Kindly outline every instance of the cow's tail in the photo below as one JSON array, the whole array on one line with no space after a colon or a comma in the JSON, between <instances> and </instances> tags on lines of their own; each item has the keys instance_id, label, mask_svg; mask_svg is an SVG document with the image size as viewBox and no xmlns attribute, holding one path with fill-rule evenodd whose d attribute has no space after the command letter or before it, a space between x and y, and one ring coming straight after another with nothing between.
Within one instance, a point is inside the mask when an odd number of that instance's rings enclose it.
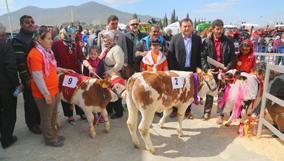
<instances>
[{"instance_id":1,"label":"cow's tail","mask_svg":"<svg viewBox=\"0 0 284 161\"><path fill-rule=\"evenodd\" d=\"M122 101L122 105L126 105L126 98L127 92L126 91L128 90L126 90L122 92L121 97Z\"/></svg>"}]
</instances>

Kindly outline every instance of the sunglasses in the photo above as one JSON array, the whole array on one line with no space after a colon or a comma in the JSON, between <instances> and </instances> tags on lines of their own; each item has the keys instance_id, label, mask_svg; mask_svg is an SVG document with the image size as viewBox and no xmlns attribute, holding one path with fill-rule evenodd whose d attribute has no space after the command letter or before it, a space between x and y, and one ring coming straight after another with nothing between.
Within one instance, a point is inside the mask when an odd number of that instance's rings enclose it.
<instances>
[{"instance_id":1,"label":"sunglasses","mask_svg":"<svg viewBox=\"0 0 284 161\"><path fill-rule=\"evenodd\" d=\"M134 24L131 24L131 26L138 26L140 24L136 23L132 23Z\"/></svg>"}]
</instances>

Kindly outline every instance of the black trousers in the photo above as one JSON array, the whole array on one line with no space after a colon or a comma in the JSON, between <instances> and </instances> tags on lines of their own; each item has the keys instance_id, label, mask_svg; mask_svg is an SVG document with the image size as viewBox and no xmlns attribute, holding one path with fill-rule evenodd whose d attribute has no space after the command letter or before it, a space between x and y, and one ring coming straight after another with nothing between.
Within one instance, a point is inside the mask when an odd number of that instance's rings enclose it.
<instances>
[{"instance_id":1,"label":"black trousers","mask_svg":"<svg viewBox=\"0 0 284 161\"><path fill-rule=\"evenodd\" d=\"M119 116L122 116L123 114L123 107L121 101L123 100L120 98L115 102L110 102L107 106L107 111L109 115L113 115L112 114Z\"/></svg>"},{"instance_id":2,"label":"black trousers","mask_svg":"<svg viewBox=\"0 0 284 161\"><path fill-rule=\"evenodd\" d=\"M27 87L25 87L23 93L24 103L25 117L25 121L28 127L30 128L35 126L39 126L40 124L40 114L36 104L33 96L32 93L31 89Z\"/></svg>"},{"instance_id":3,"label":"black trousers","mask_svg":"<svg viewBox=\"0 0 284 161\"><path fill-rule=\"evenodd\" d=\"M64 116L69 117L73 116L73 108L70 107L73 105L66 102L62 101L61 102L63 108ZM84 114L83 110L79 107L80 106L75 105L75 110L77 115L81 115L80 116Z\"/></svg>"},{"instance_id":4,"label":"black trousers","mask_svg":"<svg viewBox=\"0 0 284 161\"><path fill-rule=\"evenodd\" d=\"M2 146L6 146L10 144L13 140L13 134L16 121L16 115L17 97L12 96L13 91L12 90L10 90L5 91L1 91L0 96L0 126L1 140Z\"/></svg>"}]
</instances>

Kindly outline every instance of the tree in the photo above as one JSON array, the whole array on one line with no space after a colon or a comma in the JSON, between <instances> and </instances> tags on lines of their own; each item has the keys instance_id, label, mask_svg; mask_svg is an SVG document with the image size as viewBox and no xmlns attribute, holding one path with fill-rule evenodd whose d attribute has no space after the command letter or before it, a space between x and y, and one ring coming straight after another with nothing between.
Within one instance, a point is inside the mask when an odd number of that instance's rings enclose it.
<instances>
[{"instance_id":1,"label":"tree","mask_svg":"<svg viewBox=\"0 0 284 161\"><path fill-rule=\"evenodd\" d=\"M160 18L159 25L160 29L163 29L164 27L161 19Z\"/></svg>"},{"instance_id":2,"label":"tree","mask_svg":"<svg viewBox=\"0 0 284 161\"><path fill-rule=\"evenodd\" d=\"M187 13L186 18L189 18L189 13Z\"/></svg>"},{"instance_id":3,"label":"tree","mask_svg":"<svg viewBox=\"0 0 284 161\"><path fill-rule=\"evenodd\" d=\"M168 26L168 22L167 15L166 13L165 16L163 20L163 25L164 27Z\"/></svg>"},{"instance_id":4,"label":"tree","mask_svg":"<svg viewBox=\"0 0 284 161\"><path fill-rule=\"evenodd\" d=\"M171 15L171 23L172 23L176 22L176 18L175 9L174 9Z\"/></svg>"},{"instance_id":5,"label":"tree","mask_svg":"<svg viewBox=\"0 0 284 161\"><path fill-rule=\"evenodd\" d=\"M134 18L132 19L138 19L138 16L135 12L132 17Z\"/></svg>"}]
</instances>

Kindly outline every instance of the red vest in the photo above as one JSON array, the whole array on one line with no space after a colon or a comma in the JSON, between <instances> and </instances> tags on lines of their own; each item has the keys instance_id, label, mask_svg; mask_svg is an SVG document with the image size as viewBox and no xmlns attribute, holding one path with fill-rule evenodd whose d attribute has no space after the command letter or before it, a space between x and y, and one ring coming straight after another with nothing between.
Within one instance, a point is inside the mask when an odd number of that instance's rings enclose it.
<instances>
[{"instance_id":1,"label":"red vest","mask_svg":"<svg viewBox=\"0 0 284 161\"><path fill-rule=\"evenodd\" d=\"M89 79L91 78L77 73L70 73L65 75L63 79L62 88L62 93L65 100L69 103L73 102L72 101L72 99L75 93L81 86L81 85Z\"/></svg>"}]
</instances>

